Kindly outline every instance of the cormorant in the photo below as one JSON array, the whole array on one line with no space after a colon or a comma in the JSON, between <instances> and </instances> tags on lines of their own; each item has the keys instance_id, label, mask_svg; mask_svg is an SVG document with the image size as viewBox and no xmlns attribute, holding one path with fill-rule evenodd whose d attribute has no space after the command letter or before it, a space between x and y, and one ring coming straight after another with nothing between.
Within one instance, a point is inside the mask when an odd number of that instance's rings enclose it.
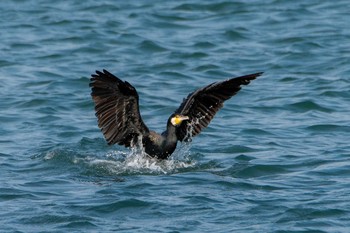
<instances>
[{"instance_id":1,"label":"cormorant","mask_svg":"<svg viewBox=\"0 0 350 233\"><path fill-rule=\"evenodd\" d=\"M224 81L216 82L192 92L185 98L180 106L168 119L166 129L161 135L148 129L141 117L139 109L139 97L135 88L129 83L118 78L106 70L102 72L98 71L93 74L89 85L92 90L91 95L95 105L95 109L98 120L98 125L103 133L105 138L109 145L114 144L124 145L126 147L131 147L136 145L141 141L145 151L149 156L161 159L167 159L174 151L178 141L189 141L194 136L200 133L203 128L207 127L210 122L219 109L223 107L223 103L234 95L241 89L240 85L246 85L262 74L262 72L229 79Z\"/></svg>"}]
</instances>

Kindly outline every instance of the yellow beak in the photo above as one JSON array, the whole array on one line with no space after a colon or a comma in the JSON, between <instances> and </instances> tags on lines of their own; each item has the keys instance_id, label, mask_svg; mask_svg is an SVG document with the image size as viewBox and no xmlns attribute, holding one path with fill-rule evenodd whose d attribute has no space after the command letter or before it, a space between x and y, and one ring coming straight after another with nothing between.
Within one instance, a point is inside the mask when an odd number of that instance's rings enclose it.
<instances>
[{"instance_id":1,"label":"yellow beak","mask_svg":"<svg viewBox=\"0 0 350 233\"><path fill-rule=\"evenodd\" d=\"M181 121L188 120L189 120L189 117L187 116L177 115L171 119L171 123L175 126L179 125L183 122Z\"/></svg>"}]
</instances>

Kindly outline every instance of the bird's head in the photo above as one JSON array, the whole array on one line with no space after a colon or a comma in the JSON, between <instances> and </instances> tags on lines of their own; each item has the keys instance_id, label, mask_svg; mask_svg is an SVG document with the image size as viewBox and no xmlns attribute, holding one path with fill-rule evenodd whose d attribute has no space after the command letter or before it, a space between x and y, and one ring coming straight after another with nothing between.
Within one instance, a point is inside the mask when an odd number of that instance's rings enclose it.
<instances>
[{"instance_id":1,"label":"bird's head","mask_svg":"<svg viewBox=\"0 0 350 233\"><path fill-rule=\"evenodd\" d=\"M183 121L188 120L190 119L188 118L190 117L179 114L173 114L170 118L170 122L172 125L176 127L180 126Z\"/></svg>"}]
</instances>

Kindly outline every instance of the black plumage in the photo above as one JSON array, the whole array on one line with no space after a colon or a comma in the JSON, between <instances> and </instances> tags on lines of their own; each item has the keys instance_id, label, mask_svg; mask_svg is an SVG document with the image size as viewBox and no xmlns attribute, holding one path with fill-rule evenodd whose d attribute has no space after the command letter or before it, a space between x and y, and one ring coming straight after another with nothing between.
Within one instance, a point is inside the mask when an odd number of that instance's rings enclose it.
<instances>
[{"instance_id":1,"label":"black plumage","mask_svg":"<svg viewBox=\"0 0 350 233\"><path fill-rule=\"evenodd\" d=\"M91 95L95 104L95 109L98 120L98 125L101 129L108 144L117 144L129 147L135 146L141 142L145 151L149 156L164 159L168 158L174 151L178 141L188 141L193 137L200 133L203 128L207 127L210 122L226 100L230 99L234 95L241 89L241 85L246 85L263 73L258 73L225 80L226 81L216 82L190 93L183 101L179 108L169 117L166 129L161 135L148 129L141 117L139 109L139 97L137 91L130 83L121 80L104 69L103 72L97 71L92 76L90 86L92 90Z\"/></svg>"}]
</instances>

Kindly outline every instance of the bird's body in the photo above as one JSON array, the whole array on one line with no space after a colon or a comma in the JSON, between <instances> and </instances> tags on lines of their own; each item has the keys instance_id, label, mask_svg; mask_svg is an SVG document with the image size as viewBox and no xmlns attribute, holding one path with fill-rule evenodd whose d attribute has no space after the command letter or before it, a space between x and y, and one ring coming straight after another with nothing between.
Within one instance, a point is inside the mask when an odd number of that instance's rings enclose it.
<instances>
[{"instance_id":1,"label":"bird's body","mask_svg":"<svg viewBox=\"0 0 350 233\"><path fill-rule=\"evenodd\" d=\"M241 89L240 85L247 85L252 80L261 75L263 73L258 73L230 79L223 81L210 84L191 93L185 98L179 108L168 118L166 129L161 135L148 129L141 117L139 110L139 97L135 88L130 84L121 80L104 69L103 72L97 71L92 76L90 86L93 89L91 94L95 104L96 115L98 119L98 124L106 139L109 144L117 144L132 147L141 142L145 151L149 156L164 159L168 158L176 149L177 141L187 141L201 132L210 122L216 113L223 106L223 102L235 95Z\"/></svg>"}]
</instances>

